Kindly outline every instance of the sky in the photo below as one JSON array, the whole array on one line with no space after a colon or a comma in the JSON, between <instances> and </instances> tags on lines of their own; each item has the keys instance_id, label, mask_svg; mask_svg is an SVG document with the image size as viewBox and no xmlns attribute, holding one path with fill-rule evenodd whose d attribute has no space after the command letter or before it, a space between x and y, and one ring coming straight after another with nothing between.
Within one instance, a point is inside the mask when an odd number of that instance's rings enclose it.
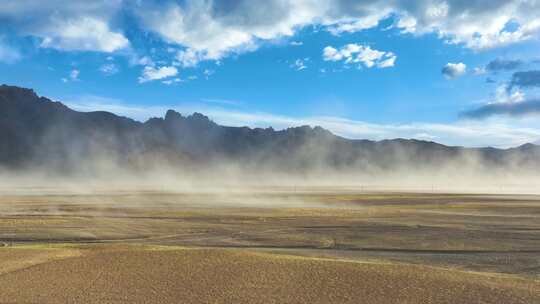
<instances>
[{"instance_id":1,"label":"sky","mask_svg":"<svg viewBox=\"0 0 540 304\"><path fill-rule=\"evenodd\" d=\"M449 145L511 147L540 140L540 1L528 0L381 1L347 0L273 0L261 1L239 0L0 0L0 83L32 88L40 95L60 101L77 110L90 111L103 110L142 121L152 117L162 117L168 108L187 114L201 112L222 125L284 128L303 125L321 126L346 138L371 139L412 138L437 142Z\"/></svg>"}]
</instances>

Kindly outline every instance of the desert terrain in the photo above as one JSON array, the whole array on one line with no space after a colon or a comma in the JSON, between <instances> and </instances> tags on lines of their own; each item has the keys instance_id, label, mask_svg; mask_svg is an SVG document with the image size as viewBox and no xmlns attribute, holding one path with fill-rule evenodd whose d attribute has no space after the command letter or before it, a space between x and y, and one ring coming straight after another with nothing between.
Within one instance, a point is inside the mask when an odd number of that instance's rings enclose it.
<instances>
[{"instance_id":1,"label":"desert terrain","mask_svg":"<svg viewBox=\"0 0 540 304\"><path fill-rule=\"evenodd\" d=\"M26 188L3 190L0 204L0 303L371 303L540 303L540 196L532 195L386 192L369 192L362 188L320 188L208 189L201 191L128 191L95 189L86 191Z\"/></svg>"}]
</instances>

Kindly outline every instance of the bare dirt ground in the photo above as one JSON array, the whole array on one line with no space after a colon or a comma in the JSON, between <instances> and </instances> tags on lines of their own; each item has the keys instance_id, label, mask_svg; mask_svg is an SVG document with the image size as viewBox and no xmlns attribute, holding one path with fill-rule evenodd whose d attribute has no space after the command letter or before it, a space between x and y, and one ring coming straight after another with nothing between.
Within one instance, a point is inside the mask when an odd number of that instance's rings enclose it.
<instances>
[{"instance_id":1,"label":"bare dirt ground","mask_svg":"<svg viewBox=\"0 0 540 304\"><path fill-rule=\"evenodd\" d=\"M202 193L128 192L73 193L41 192L3 194L0 198L0 245L5 245L0 250L0 303L61 303L65 302L108 303L124 302L185 303L540 303L540 197L520 195L423 194L407 193L364 193L343 189L291 190L274 189L270 191L210 191Z\"/></svg>"},{"instance_id":2,"label":"bare dirt ground","mask_svg":"<svg viewBox=\"0 0 540 304\"><path fill-rule=\"evenodd\" d=\"M0 303L192 303L453 303L533 303L540 300L540 286L524 280L459 272L450 270L440 271L428 267L374 263L364 263L296 257L227 249L183 249L108 245L81 249L82 255L54 260L3 274L0 278Z\"/></svg>"}]
</instances>

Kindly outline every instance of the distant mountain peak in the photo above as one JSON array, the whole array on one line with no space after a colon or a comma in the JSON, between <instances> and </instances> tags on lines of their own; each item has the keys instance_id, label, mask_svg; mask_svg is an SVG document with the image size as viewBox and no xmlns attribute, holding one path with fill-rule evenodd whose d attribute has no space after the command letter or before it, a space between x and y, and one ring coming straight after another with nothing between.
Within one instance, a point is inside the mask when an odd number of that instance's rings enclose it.
<instances>
[{"instance_id":1,"label":"distant mountain peak","mask_svg":"<svg viewBox=\"0 0 540 304\"><path fill-rule=\"evenodd\" d=\"M186 123L190 125L199 126L217 126L217 124L213 122L210 118L200 113L196 112L188 116L184 116L180 113L174 110L167 110L166 114L164 119L166 123L170 123L174 124L179 123Z\"/></svg>"},{"instance_id":2,"label":"distant mountain peak","mask_svg":"<svg viewBox=\"0 0 540 304\"><path fill-rule=\"evenodd\" d=\"M524 150L530 149L534 149L537 148L537 144L529 143L527 143L522 145L516 148Z\"/></svg>"},{"instance_id":3,"label":"distant mountain peak","mask_svg":"<svg viewBox=\"0 0 540 304\"><path fill-rule=\"evenodd\" d=\"M187 117L188 120L202 122L206 123L210 123L213 124L213 121L210 120L210 118L200 113L196 112L191 115Z\"/></svg>"},{"instance_id":4,"label":"distant mountain peak","mask_svg":"<svg viewBox=\"0 0 540 304\"><path fill-rule=\"evenodd\" d=\"M442 162L460 160L463 155L477 157L490 166L502 166L507 160L518 161L528 168L537 168L540 163L540 146L528 144L509 150L491 149L475 149L450 147L432 142L410 139L395 139L379 141L353 140L342 138L319 126L299 126L276 131L272 128L227 127L219 125L206 116L197 112L186 116L174 110L168 110L163 118L152 118L143 124L108 112L77 112L62 104L37 95L33 90L3 84L0 88L0 165L16 168L38 164L46 166L53 164L59 168L75 168L95 157L99 160L104 155L111 156L110 161L127 166L145 166L150 159L171 161L171 167L176 162L188 162L190 166L194 164L205 164L211 161L222 160L238 161L241 165L254 166L276 166L285 170L306 170L328 166L341 170L390 169L411 163L418 167L439 167Z\"/></svg>"},{"instance_id":5,"label":"distant mountain peak","mask_svg":"<svg viewBox=\"0 0 540 304\"><path fill-rule=\"evenodd\" d=\"M25 98L31 98L35 99L39 98L35 91L32 89L25 88L3 84L1 85L0 86L0 94L7 96L13 97L16 96L20 98L22 97Z\"/></svg>"},{"instance_id":6,"label":"distant mountain peak","mask_svg":"<svg viewBox=\"0 0 540 304\"><path fill-rule=\"evenodd\" d=\"M165 117L165 121L172 121L179 120L183 119L183 117L180 113L175 111L171 109L167 111Z\"/></svg>"}]
</instances>

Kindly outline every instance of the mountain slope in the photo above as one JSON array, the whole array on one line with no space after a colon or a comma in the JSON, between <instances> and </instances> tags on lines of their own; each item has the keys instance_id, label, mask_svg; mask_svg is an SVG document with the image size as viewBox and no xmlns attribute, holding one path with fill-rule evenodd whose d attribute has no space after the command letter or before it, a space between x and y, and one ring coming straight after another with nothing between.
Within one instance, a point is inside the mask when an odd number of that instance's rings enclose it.
<instances>
[{"instance_id":1,"label":"mountain slope","mask_svg":"<svg viewBox=\"0 0 540 304\"><path fill-rule=\"evenodd\" d=\"M180 166L194 166L231 162L250 168L302 171L331 168L337 170L392 170L402 168L422 169L459 164L468 165L480 163L486 166L499 166L516 165L532 167L539 164L540 147L531 144L507 150L490 148L474 149L446 146L432 142L400 139L379 141L359 140L350 140L339 137L322 128L305 126L276 131L271 128L226 127L218 125L199 112L187 117L169 109L164 118L153 118L143 123L105 112L77 112L60 103L36 95L33 90L3 85L0 89L0 165L10 168L46 167L64 170L79 170L97 166L107 167L120 166L139 168L148 168L155 165Z\"/></svg>"}]
</instances>

